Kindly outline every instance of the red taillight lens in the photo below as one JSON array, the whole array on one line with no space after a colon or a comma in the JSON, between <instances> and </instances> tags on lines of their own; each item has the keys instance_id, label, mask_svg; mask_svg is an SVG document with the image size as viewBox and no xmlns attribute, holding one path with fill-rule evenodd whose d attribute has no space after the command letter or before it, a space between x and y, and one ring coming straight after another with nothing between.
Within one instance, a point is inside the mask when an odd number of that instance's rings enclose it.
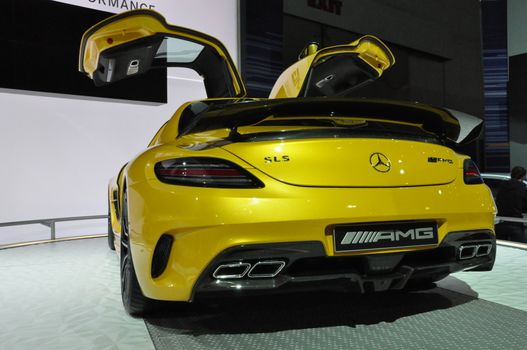
<instances>
[{"instance_id":1,"label":"red taillight lens","mask_svg":"<svg viewBox=\"0 0 527 350\"><path fill-rule=\"evenodd\" d=\"M225 160L215 158L203 157L183 158L165 160L157 163L154 168L155 173L159 180L165 183L189 186L229 188L260 188L264 187L263 183L241 167L235 164Z\"/></svg>"},{"instance_id":2,"label":"red taillight lens","mask_svg":"<svg viewBox=\"0 0 527 350\"><path fill-rule=\"evenodd\" d=\"M480 172L476 164L472 160L468 159L467 158L464 162L464 182L467 184L482 184L483 182Z\"/></svg>"}]
</instances>

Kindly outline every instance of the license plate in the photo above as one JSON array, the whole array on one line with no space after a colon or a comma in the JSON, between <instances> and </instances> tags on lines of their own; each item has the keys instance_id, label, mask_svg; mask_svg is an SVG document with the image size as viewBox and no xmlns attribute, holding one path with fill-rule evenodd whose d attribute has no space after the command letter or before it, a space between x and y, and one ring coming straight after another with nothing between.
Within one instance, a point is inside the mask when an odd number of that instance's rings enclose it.
<instances>
[{"instance_id":1,"label":"license plate","mask_svg":"<svg viewBox=\"0 0 527 350\"><path fill-rule=\"evenodd\" d=\"M357 224L335 225L333 232L334 244L335 252L344 252L404 248L434 245L438 243L437 223L429 221L410 221L406 222L391 222L377 223Z\"/></svg>"}]
</instances>

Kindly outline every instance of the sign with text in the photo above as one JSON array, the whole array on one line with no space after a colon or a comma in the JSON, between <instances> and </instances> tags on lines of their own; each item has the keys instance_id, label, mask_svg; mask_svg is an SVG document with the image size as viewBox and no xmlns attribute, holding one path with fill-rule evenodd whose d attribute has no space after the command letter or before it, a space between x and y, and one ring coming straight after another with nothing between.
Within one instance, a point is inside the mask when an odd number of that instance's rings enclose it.
<instances>
[{"instance_id":1,"label":"sign with text","mask_svg":"<svg viewBox=\"0 0 527 350\"><path fill-rule=\"evenodd\" d=\"M160 11L162 7L159 3L162 2L159 0L53 0L55 1L68 4L84 7L115 13L138 9L151 9L155 10Z\"/></svg>"}]
</instances>

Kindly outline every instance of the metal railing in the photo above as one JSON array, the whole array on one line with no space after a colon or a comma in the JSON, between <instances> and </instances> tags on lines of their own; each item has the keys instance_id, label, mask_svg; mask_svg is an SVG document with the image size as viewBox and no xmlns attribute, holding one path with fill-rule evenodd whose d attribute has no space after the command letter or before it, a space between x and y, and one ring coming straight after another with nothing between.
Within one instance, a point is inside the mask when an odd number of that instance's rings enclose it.
<instances>
[{"instance_id":1,"label":"metal railing","mask_svg":"<svg viewBox=\"0 0 527 350\"><path fill-rule=\"evenodd\" d=\"M501 222L512 222L523 223L527 223L527 219L523 218L511 217L505 217L497 216L495 221L496 223Z\"/></svg>"},{"instance_id":2,"label":"metal railing","mask_svg":"<svg viewBox=\"0 0 527 350\"><path fill-rule=\"evenodd\" d=\"M495 224L503 223L504 222L508 222L523 223L524 225L524 241L527 237L527 226L527 220L526 218L510 217L497 216L496 218L495 216ZM523 242L512 241L500 239L498 239L497 242L500 245L505 246L522 249L523 250L527 250L527 243Z\"/></svg>"},{"instance_id":3,"label":"metal railing","mask_svg":"<svg viewBox=\"0 0 527 350\"><path fill-rule=\"evenodd\" d=\"M54 218L20 221L8 222L0 223L0 227L17 226L25 225L40 224L50 228L50 241L56 241L56 223L59 222L78 221L93 220L104 219L108 219L108 215L93 215L91 216L80 216L72 217ZM495 219L495 223L504 222L514 222L523 223L527 224L527 218L506 217L502 217L498 216ZM506 241L499 241L502 243ZM25 242L30 244L31 242ZM523 244L525 250L525 244Z\"/></svg>"},{"instance_id":4,"label":"metal railing","mask_svg":"<svg viewBox=\"0 0 527 350\"><path fill-rule=\"evenodd\" d=\"M73 217L55 218L43 219L20 221L8 222L0 223L0 227L17 226L25 225L40 224L50 228L50 240L56 240L56 223L59 222L76 221L91 220L104 219L108 219L108 215L94 215L90 216L81 216Z\"/></svg>"}]
</instances>

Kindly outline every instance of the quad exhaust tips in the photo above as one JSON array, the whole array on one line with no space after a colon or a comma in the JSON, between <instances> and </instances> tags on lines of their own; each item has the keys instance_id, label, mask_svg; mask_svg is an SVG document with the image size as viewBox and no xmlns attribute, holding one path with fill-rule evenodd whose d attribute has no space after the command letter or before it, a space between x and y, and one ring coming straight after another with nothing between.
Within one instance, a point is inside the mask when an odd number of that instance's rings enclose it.
<instances>
[{"instance_id":1,"label":"quad exhaust tips","mask_svg":"<svg viewBox=\"0 0 527 350\"><path fill-rule=\"evenodd\" d=\"M251 268L251 264L247 263L240 262L238 263L222 264L213 272L213 277L217 279L239 279L244 277Z\"/></svg>"},{"instance_id":2,"label":"quad exhaust tips","mask_svg":"<svg viewBox=\"0 0 527 350\"><path fill-rule=\"evenodd\" d=\"M492 244L488 243L483 244L476 244L478 245L473 244L463 245L459 248L459 252L458 257L461 260L472 259L470 258L486 256L490 254L492 250Z\"/></svg>"},{"instance_id":3,"label":"quad exhaust tips","mask_svg":"<svg viewBox=\"0 0 527 350\"><path fill-rule=\"evenodd\" d=\"M242 262L223 264L217 267L212 276L217 279L240 279L246 276L250 278L272 278L279 274L286 264L286 262L281 260L266 260L262 261L259 261L253 264Z\"/></svg>"},{"instance_id":4,"label":"quad exhaust tips","mask_svg":"<svg viewBox=\"0 0 527 350\"><path fill-rule=\"evenodd\" d=\"M273 260L271 261L261 261L256 263L251 269L248 274L248 278L271 278L276 276L283 268L287 264L283 261Z\"/></svg>"}]
</instances>

